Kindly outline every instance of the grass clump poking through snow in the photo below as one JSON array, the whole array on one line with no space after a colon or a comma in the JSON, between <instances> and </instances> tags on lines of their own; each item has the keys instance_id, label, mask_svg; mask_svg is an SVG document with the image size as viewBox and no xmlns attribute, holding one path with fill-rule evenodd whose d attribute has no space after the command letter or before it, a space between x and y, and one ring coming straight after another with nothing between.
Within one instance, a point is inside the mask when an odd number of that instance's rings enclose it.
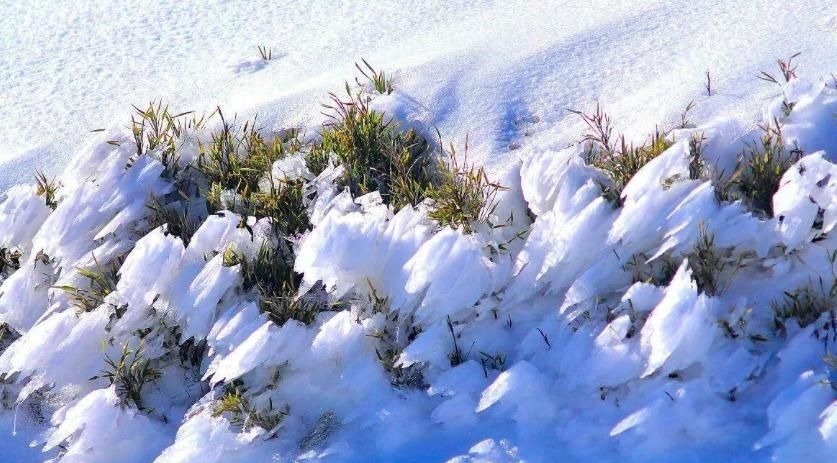
<instances>
[{"instance_id":1,"label":"grass clump poking through snow","mask_svg":"<svg viewBox=\"0 0 837 463\"><path fill-rule=\"evenodd\" d=\"M269 48L265 46L259 45L257 48L260 56L262 60L267 61L269 61L273 59L272 54L272 50Z\"/></svg>"},{"instance_id":2,"label":"grass clump poking through snow","mask_svg":"<svg viewBox=\"0 0 837 463\"><path fill-rule=\"evenodd\" d=\"M787 59L777 59L777 65L784 83L773 75L765 71L761 71L757 78L775 84L781 88L792 80L797 77L796 73L797 67L793 62L793 60L802 54L799 52L792 55ZM782 110L785 116L788 116L794 109L795 103L788 101L786 97L782 103Z\"/></svg>"},{"instance_id":3,"label":"grass clump poking through snow","mask_svg":"<svg viewBox=\"0 0 837 463\"><path fill-rule=\"evenodd\" d=\"M626 142L624 135L614 136L611 119L598 103L593 113L586 113L576 110L568 110L580 117L586 125L588 130L582 137L582 142L587 144L587 151L585 155L585 162L606 172L612 183L602 186L603 195L617 206L621 206L623 202L622 191L628 183L639 170L649 162L664 152L671 144L663 132L656 130L647 143L637 146Z\"/></svg>"},{"instance_id":4,"label":"grass clump poking through snow","mask_svg":"<svg viewBox=\"0 0 837 463\"><path fill-rule=\"evenodd\" d=\"M189 201L181 208L179 204L173 205L167 205L157 198L151 198L146 206L149 210L149 229L154 229L164 224L167 226L166 231L170 234L180 238L187 247L192 237L200 226L200 221L189 215Z\"/></svg>"},{"instance_id":5,"label":"grass clump poking through snow","mask_svg":"<svg viewBox=\"0 0 837 463\"><path fill-rule=\"evenodd\" d=\"M106 356L107 369L103 371L101 375L93 376L90 380L107 379L110 385L115 385L117 395L122 401L123 405L133 404L138 410L143 410L142 399L142 391L146 385L160 378L161 374L151 366L151 361L144 358L141 346L134 350L130 349L126 342L117 361Z\"/></svg>"},{"instance_id":6,"label":"grass clump poking through snow","mask_svg":"<svg viewBox=\"0 0 837 463\"><path fill-rule=\"evenodd\" d=\"M35 175L36 187L36 194L43 197L46 205L53 210L57 207L58 203L57 198L57 192L59 188L59 184L54 177L51 181L43 171L36 171Z\"/></svg>"},{"instance_id":7,"label":"grass clump poking through snow","mask_svg":"<svg viewBox=\"0 0 837 463\"><path fill-rule=\"evenodd\" d=\"M703 134L695 134L689 139L688 156L688 160L689 180L700 180L706 178L709 174L706 164L703 159L703 152L704 150L703 143L707 140Z\"/></svg>"},{"instance_id":8,"label":"grass clump poking through snow","mask_svg":"<svg viewBox=\"0 0 837 463\"><path fill-rule=\"evenodd\" d=\"M466 139L465 153L460 164L454 145L450 145L450 155L449 162L441 165L439 169L440 182L427 191L428 197L434 202L428 216L442 226L449 226L455 229L460 227L467 233L472 233L474 225L480 223L486 223L492 226L490 219L498 205L496 197L498 192L504 189L500 184L490 181L484 169L467 163L467 154L468 144Z\"/></svg>"},{"instance_id":9,"label":"grass clump poking through snow","mask_svg":"<svg viewBox=\"0 0 837 463\"><path fill-rule=\"evenodd\" d=\"M136 157L148 154L155 154L165 168L163 175L166 178L173 178L179 171L179 157L176 143L187 128L203 124L203 119L194 119L187 121L182 117L193 113L190 111L172 115L167 107L160 101L155 103L150 101L144 109L133 105L135 112L131 117L131 123L130 127L136 149Z\"/></svg>"},{"instance_id":10,"label":"grass clump poking through snow","mask_svg":"<svg viewBox=\"0 0 837 463\"><path fill-rule=\"evenodd\" d=\"M302 276L293 271L293 258L289 250L284 254L267 245L263 245L253 259L249 259L231 248L226 250L223 256L223 264L229 267L239 264L245 290L255 290L258 295L258 303L261 311L267 314L273 322L280 326L292 319L308 324L312 323L319 313L329 309L327 301L314 291L298 296L298 291Z\"/></svg>"},{"instance_id":11,"label":"grass clump poking through snow","mask_svg":"<svg viewBox=\"0 0 837 463\"><path fill-rule=\"evenodd\" d=\"M227 121L219 109L222 125L221 130L212 134L210 143L201 145L197 168L205 175L210 186L205 197L213 210L226 209L260 218L265 217L271 218L276 229L286 236L296 235L308 229L310 225L305 209L305 193L303 179L274 178L271 171L273 163L298 150L300 145L294 130L285 137L277 137L269 141L255 128L255 120L246 122L240 132L235 129L234 124Z\"/></svg>"},{"instance_id":12,"label":"grass clump poking through snow","mask_svg":"<svg viewBox=\"0 0 837 463\"><path fill-rule=\"evenodd\" d=\"M785 291L781 300L775 301L771 304L774 314L774 328L780 332L784 332L787 320L794 319L803 328L815 322L824 314L829 313L831 324L835 334L837 334L837 276L833 269L834 264L837 263L837 250L830 253L828 257L832 266L832 272L825 281L821 275L816 284L812 283L807 286L800 287L791 292Z\"/></svg>"},{"instance_id":13,"label":"grass clump poking through snow","mask_svg":"<svg viewBox=\"0 0 837 463\"><path fill-rule=\"evenodd\" d=\"M748 145L741 154L737 168L727 180L720 186L719 191L721 199L729 201L740 200L752 210L762 213L770 217L773 216L772 198L779 188L781 179L784 174L802 155L801 151L796 147L788 151L784 145L780 124L776 121L774 126L763 126L764 133L758 142Z\"/></svg>"},{"instance_id":14,"label":"grass clump poking through snow","mask_svg":"<svg viewBox=\"0 0 837 463\"><path fill-rule=\"evenodd\" d=\"M399 388L422 388L426 386L421 365L416 363L405 366L399 362L404 349L404 341L399 342L397 334L399 327L389 325L375 331L367 336L379 340L375 350L378 361L390 379L390 385ZM370 293L367 300L368 309L371 314L383 314L388 323L398 323L397 313L391 310L389 298L380 296L370 283ZM406 343L412 342L419 334L421 330L413 326L407 330Z\"/></svg>"},{"instance_id":15,"label":"grass clump poking through snow","mask_svg":"<svg viewBox=\"0 0 837 463\"><path fill-rule=\"evenodd\" d=\"M62 286L56 287L69 294L72 302L79 313L90 312L94 310L102 304L106 296L115 290L119 277L118 273L121 262L117 260L107 267L102 266L97 263L96 268L90 269L82 268L78 269L80 275L86 279L88 283L88 288L79 288L71 286Z\"/></svg>"},{"instance_id":16,"label":"grass clump poking through snow","mask_svg":"<svg viewBox=\"0 0 837 463\"><path fill-rule=\"evenodd\" d=\"M369 107L369 99L361 94L353 95L347 84L348 100L331 93L331 102L324 106L331 111L326 115L330 118L324 125L321 142L313 148L313 170L316 175L323 164L322 160L331 154L344 169L342 183L349 188L353 196L357 197L378 190L385 203L391 204L397 209L420 202L426 195L426 190L432 185L432 171L435 164L426 140L413 130L399 131L385 115Z\"/></svg>"},{"instance_id":17,"label":"grass clump poking through snow","mask_svg":"<svg viewBox=\"0 0 837 463\"><path fill-rule=\"evenodd\" d=\"M391 94L394 89L392 83L392 79L388 77L384 71L376 71L365 59L361 58L364 65L362 68L357 62L355 65L358 70L369 82L372 85L376 92L382 95L387 94ZM356 79L359 86L362 86L360 82Z\"/></svg>"},{"instance_id":18,"label":"grass clump poking through snow","mask_svg":"<svg viewBox=\"0 0 837 463\"><path fill-rule=\"evenodd\" d=\"M837 303L837 284L825 285L821 280L818 285L803 287L791 292L785 292L781 300L773 302L772 306L774 313L774 326L778 331L783 331L788 319L795 319L803 328L815 322L825 313L831 313L832 319L836 316L835 307Z\"/></svg>"},{"instance_id":19,"label":"grass clump poking through snow","mask_svg":"<svg viewBox=\"0 0 837 463\"><path fill-rule=\"evenodd\" d=\"M730 262L722 256L721 251L716 248L714 242L714 235L707 230L706 226L702 224L699 231L698 239L688 257L689 265L692 271L692 276L699 290L710 296L716 296L724 289L721 280L723 272L730 266Z\"/></svg>"},{"instance_id":20,"label":"grass clump poking through snow","mask_svg":"<svg viewBox=\"0 0 837 463\"><path fill-rule=\"evenodd\" d=\"M743 256L731 256L729 250L721 249L715 245L715 236L707 228L705 224L700 224L697 240L689 251L678 256L666 254L653 261L648 261L644 254L636 254L626 261L623 268L632 273L632 279L633 283L640 282L651 283L657 286L666 286L670 284L682 259L687 259L689 268L692 272L692 277L699 291L709 296L718 296L724 291L730 279L743 265Z\"/></svg>"},{"instance_id":21,"label":"grass clump poking through snow","mask_svg":"<svg viewBox=\"0 0 837 463\"><path fill-rule=\"evenodd\" d=\"M272 431L280 425L284 418L288 414L288 410L275 410L271 400L265 409L259 409L253 406L237 387L232 386L228 386L222 397L216 401L212 413L213 417L226 416L232 425L240 427L244 431L250 430L254 427L259 427L269 432Z\"/></svg>"}]
</instances>

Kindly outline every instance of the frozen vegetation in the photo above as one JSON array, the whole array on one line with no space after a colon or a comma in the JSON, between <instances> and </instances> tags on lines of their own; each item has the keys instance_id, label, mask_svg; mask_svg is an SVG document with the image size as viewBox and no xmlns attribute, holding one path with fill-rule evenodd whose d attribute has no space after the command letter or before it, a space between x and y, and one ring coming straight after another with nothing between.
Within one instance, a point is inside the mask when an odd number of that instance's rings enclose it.
<instances>
[{"instance_id":1,"label":"frozen vegetation","mask_svg":"<svg viewBox=\"0 0 837 463\"><path fill-rule=\"evenodd\" d=\"M414 101L385 75L360 62L356 81L328 100L323 126L275 128L224 112L177 114L161 103L135 109L129 124L93 134L57 179L41 173L36 184L14 186L0 197L0 423L7 461L113 462L396 461L503 462L534 461L833 461L837 451L837 109L837 79L801 79L791 58L763 76L774 93L756 126L737 118L695 119L689 107L675 123L657 127L648 138L619 136L604 107L580 108L576 116L584 131L563 136L578 141L562 149L532 149L512 168L494 176L471 162L467 142L453 143L404 115Z\"/></svg>"}]
</instances>

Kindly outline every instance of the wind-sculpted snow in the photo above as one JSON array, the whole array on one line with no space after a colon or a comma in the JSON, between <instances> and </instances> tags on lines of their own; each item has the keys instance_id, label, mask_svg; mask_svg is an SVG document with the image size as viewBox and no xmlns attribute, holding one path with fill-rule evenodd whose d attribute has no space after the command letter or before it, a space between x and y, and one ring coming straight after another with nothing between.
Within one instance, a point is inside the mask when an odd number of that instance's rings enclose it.
<instances>
[{"instance_id":1,"label":"wind-sculpted snow","mask_svg":"<svg viewBox=\"0 0 837 463\"><path fill-rule=\"evenodd\" d=\"M88 145L62 178L57 207L52 211L33 188L15 187L0 199L0 248L20 250L20 268L7 274L0 287L0 320L15 336L0 354L0 415L15 417L18 430L55 461L82 462L422 461L480 462L559 461L832 461L837 452L837 372L833 362L837 332L831 290L837 270L837 195L837 90L834 85L793 79L765 111L765 123L781 122L786 143L804 155L786 171L772 200L773 216L751 212L743 202L722 199L718 177L690 179L689 142L701 133L705 140L702 160L711 172L730 172L743 149L762 135L760 127L741 132L741 122L720 119L670 132L671 146L641 169L624 188L619 207L601 194L607 173L585 163L582 145L558 150L521 147L522 164L506 172L492 224L477 224L474 234L437 225L428 218L431 202L393 211L377 192L356 198L334 186L342 168L331 166L315 178L300 157L276 161L271 177L305 179L311 230L283 242L272 240L269 221L225 211L207 216L187 243L150 217L149 198L168 199L174 187L153 155L134 157L125 134L110 132ZM280 324L259 309L258 297L243 284L249 270L229 255L255 256L265 246L294 248L294 270L303 276L299 293L323 291L330 305L308 324L293 319ZM134 398L101 376L128 346L158 372ZM118 282L95 307L82 311L66 287L88 288L85 269L118 265ZM823 289L827 307L810 321L798 313L782 318L778 306L802 288ZM701 268L698 250L707 238L726 266L708 277ZM243 420L220 406L226 400L246 409ZM786 115L781 102L794 104ZM229 395L236 387L247 396Z\"/></svg>"}]
</instances>

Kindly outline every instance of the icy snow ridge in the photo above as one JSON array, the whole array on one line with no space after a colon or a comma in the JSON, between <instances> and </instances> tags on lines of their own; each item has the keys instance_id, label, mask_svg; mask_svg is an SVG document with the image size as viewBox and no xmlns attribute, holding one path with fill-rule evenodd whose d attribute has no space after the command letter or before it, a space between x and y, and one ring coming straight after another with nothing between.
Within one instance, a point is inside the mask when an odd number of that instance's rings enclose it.
<instances>
[{"instance_id":1,"label":"icy snow ridge","mask_svg":"<svg viewBox=\"0 0 837 463\"><path fill-rule=\"evenodd\" d=\"M107 143L127 136L114 130L84 148L62 178L60 204L51 211L33 188L15 187L0 199L0 247L19 250L21 266L0 284L0 321L20 335L0 353L2 403L53 461L211 462L280 461L689 461L831 461L837 452L837 372L826 356L834 355L837 332L833 307L804 327L791 317L776 329L771 303L802 287L835 278L837 170L837 90L834 83L791 81L765 114L766 121L781 120L784 139L805 154L785 174L773 201L775 218L757 217L739 203L718 202L712 181L689 180L687 148L693 134L707 137L704 161L716 171L732 165L744 145L760 135L760 128L742 132L736 122L716 121L672 133L674 144L643 168L624 189L624 206L617 208L601 196L602 172L583 163L581 147L532 151L500 180L513 188L502 192L495 215L515 217L508 228L478 227L476 234L438 227L427 218L427 203L395 211L374 193L358 198L332 187L329 170L316 178L293 157L276 162L271 175L305 179L317 194L308 209L314 227L293 243L304 290L323 284L335 306L308 325L292 320L279 326L262 314L241 286L241 266L224 264L228 249L251 257L266 240L269 224L226 211L206 218L188 244L148 222L146 200L172 192L159 161L148 156L132 159L131 143ZM117 389L96 378L126 345L137 348L161 373L140 395L141 403L123 403ZM716 248L743 265L728 273L716 295L700 290L687 257L704 232L712 234ZM82 268L120 264L118 285L95 310L79 313L63 286L85 286ZM228 385L246 385L248 406L281 417L271 429L236 422L216 407ZM673 265L671 278L663 283L641 273L665 261ZM397 93L375 103L391 107L406 99ZM789 115L782 112L781 101L795 104ZM392 376L395 370L416 374L408 379ZM390 365L382 353L395 347Z\"/></svg>"}]
</instances>

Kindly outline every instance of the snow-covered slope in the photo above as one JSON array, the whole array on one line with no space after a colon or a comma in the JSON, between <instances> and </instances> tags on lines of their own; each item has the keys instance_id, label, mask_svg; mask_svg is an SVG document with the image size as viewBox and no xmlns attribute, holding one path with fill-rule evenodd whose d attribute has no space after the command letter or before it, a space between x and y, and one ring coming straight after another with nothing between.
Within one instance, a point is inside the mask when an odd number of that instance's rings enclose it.
<instances>
[{"instance_id":1,"label":"snow-covered slope","mask_svg":"<svg viewBox=\"0 0 837 463\"><path fill-rule=\"evenodd\" d=\"M492 221L505 227L476 226L473 233L437 226L428 216L432 202L397 210L383 203L378 192L355 198L332 182L342 167L326 169L316 178L292 157L277 160L270 174L306 179L311 230L290 238L303 285L335 305L305 321L278 321L259 311L256 294L246 286L250 264L263 247L283 249L272 237L270 221L223 211L206 218L187 242L155 223L146 205L152 197L175 205L173 176L154 151L138 156L128 130L114 129L91 139L69 166L54 199L28 184L8 190L0 202L5 277L0 287L2 423L14 429L2 451L21 461L38 461L24 450L27 441L62 462L130 462L373 461L831 461L837 447L835 376L836 201L837 81L790 79L764 111L765 124L781 123L781 137L791 156L802 156L782 176L769 217L725 196L722 173L765 134L741 121L713 120L668 132L667 148L628 181L617 204L604 197L605 172L585 163L585 146L532 150L526 161L505 173ZM206 128L184 132L176 145L182 164L197 156L195 139L207 140ZM375 96L372 105L398 115L412 102L406 93ZM110 386L105 373L133 375ZM108 292L96 292L99 278L112 278Z\"/></svg>"},{"instance_id":2,"label":"snow-covered slope","mask_svg":"<svg viewBox=\"0 0 837 463\"><path fill-rule=\"evenodd\" d=\"M0 188L20 183L36 166L57 174L93 129L127 125L130 106L161 98L182 110L212 110L216 105L282 119L280 125L316 117L324 94L352 73L353 63L363 56L380 69L398 70L397 82L416 101L405 110L458 142L470 133L474 154L499 167L515 162L518 157L508 146L521 145L524 134L543 135L541 143L559 146L557 126L566 122L564 107L586 106L599 97L627 133L644 136L658 122L673 118L692 98L700 101L705 72L709 69L716 98L696 109L705 121L716 115L753 117L769 94L770 86L754 85L754 76L775 59L800 51L809 75L826 75L837 68L837 9L830 0L748 1L559 0L546 2L512 1L425 1L396 6L391 2L206 1L202 2L158 1L151 7L141 1L93 3L81 1L6 2L0 21L0 98L5 116L0 128ZM265 67L258 59L256 45L269 46L276 58Z\"/></svg>"},{"instance_id":3,"label":"snow-covered slope","mask_svg":"<svg viewBox=\"0 0 837 463\"><path fill-rule=\"evenodd\" d=\"M162 3L158 8L10 5L1 28L3 101L11 101L5 184L21 183L0 195L0 461L125 462L337 461L551 462L552 461L830 461L837 455L837 9L827 3L570 2L550 5L511 2L417 2L410 10L379 4L288 4L280 13L264 14L276 5ZM258 115L265 137L299 126L313 139L322 127L319 103L354 74L353 61L362 55L394 74L396 91L370 97L372 107L432 138L436 130L460 148L469 134L470 157L491 166L500 190L490 221L503 227L446 228L431 220L432 201L401 209L385 204L379 192L354 197L334 183L344 166L331 166L315 176L298 153L280 158L257 188L290 176L305 184L306 225L302 234L276 237L273 222L228 211L199 213L208 192L199 168L182 174L203 197L189 199L201 226L186 240L148 206L179 206L193 192L156 148L139 155L130 130L127 105L162 96L177 111L223 104L224 114ZM639 144L658 122L667 138L660 153L630 179L618 200L606 194L612 181L579 140L584 124L566 106L589 110L600 97L619 129ZM263 313L260 294L248 281L263 249L292 256L302 291L329 307L309 318L281 320ZM780 136L794 164L782 175L768 214L728 194L733 170L751 148ZM206 127L185 129L173 146L182 166L194 160L220 126L217 114ZM778 86L754 78L778 58L800 50L798 77ZM21 172L66 164L55 197L35 188ZM275 59L258 60L255 44L270 45ZM140 375L109 384L108 371ZM681 125L677 115L694 99L696 106ZM705 69L712 72L712 96L703 88ZM219 194L232 210L230 190Z\"/></svg>"}]
</instances>

